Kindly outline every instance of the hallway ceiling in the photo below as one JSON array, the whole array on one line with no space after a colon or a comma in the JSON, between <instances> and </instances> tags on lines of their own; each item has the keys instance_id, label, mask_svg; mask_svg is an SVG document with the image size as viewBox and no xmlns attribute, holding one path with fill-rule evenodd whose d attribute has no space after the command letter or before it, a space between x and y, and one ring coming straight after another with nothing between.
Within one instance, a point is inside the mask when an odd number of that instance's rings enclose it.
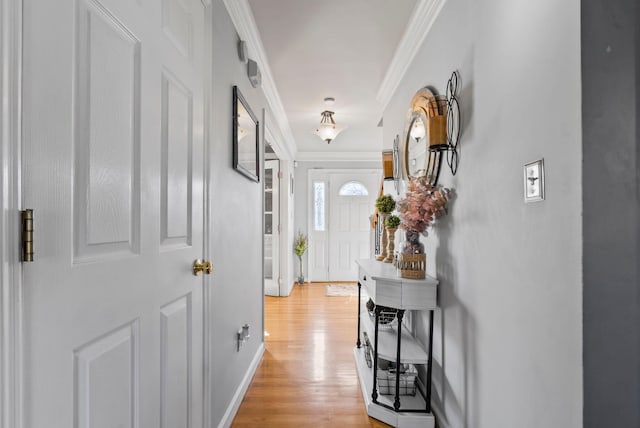
<instances>
[{"instance_id":1,"label":"hallway ceiling","mask_svg":"<svg viewBox=\"0 0 640 428\"><path fill-rule=\"evenodd\" d=\"M299 154L335 152L379 152L382 147L382 128L377 126L382 116L382 108L376 96L416 4L416 0L249 0L250 5L278 93L287 116ZM319 124L324 109L334 110L337 126L347 128L329 145L312 133ZM334 106L324 106L324 97L335 97Z\"/></svg>"}]
</instances>

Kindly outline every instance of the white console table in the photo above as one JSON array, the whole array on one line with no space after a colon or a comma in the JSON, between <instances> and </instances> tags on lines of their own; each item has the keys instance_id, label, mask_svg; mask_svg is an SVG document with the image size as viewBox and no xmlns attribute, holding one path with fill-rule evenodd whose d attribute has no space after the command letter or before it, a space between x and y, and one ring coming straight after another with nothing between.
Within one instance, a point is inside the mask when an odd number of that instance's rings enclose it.
<instances>
[{"instance_id":1,"label":"white console table","mask_svg":"<svg viewBox=\"0 0 640 428\"><path fill-rule=\"evenodd\" d=\"M433 428L436 423L431 409L431 385L433 326L434 310L437 306L437 280L430 277L420 280L400 278L392 265L371 259L356 260L359 269L358 280L359 299L358 308L358 332L356 345L354 352L357 370L368 415L395 427L406 428ZM395 395L380 395L377 386L378 357L396 362L396 367L406 363L426 365L427 375L425 391L419 390L415 396L400 395L400 376L396 376ZM402 322L405 310L428 310L430 314L429 337L426 351ZM397 326L383 330L379 328L379 305L397 309ZM370 319L366 310L362 311L361 292L363 287L376 305L374 321ZM367 363L361 337L363 331L374 340L372 368Z\"/></svg>"}]
</instances>

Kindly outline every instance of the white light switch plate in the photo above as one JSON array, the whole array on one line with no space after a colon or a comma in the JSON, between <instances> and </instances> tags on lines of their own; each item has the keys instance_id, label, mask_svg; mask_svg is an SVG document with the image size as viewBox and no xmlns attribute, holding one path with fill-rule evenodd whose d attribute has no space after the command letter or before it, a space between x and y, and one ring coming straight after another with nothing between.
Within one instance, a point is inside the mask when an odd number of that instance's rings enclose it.
<instances>
[{"instance_id":1,"label":"white light switch plate","mask_svg":"<svg viewBox=\"0 0 640 428\"><path fill-rule=\"evenodd\" d=\"M544 163L542 159L528 163L524 165L524 199L526 203L531 202L535 202L544 200Z\"/></svg>"}]
</instances>

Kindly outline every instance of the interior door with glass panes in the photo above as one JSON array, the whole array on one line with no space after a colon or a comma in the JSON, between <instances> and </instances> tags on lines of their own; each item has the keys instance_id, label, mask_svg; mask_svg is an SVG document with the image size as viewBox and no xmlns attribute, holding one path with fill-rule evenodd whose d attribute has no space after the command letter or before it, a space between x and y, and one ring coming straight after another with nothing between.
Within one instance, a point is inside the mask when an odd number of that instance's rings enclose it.
<instances>
[{"instance_id":1,"label":"interior door with glass panes","mask_svg":"<svg viewBox=\"0 0 640 428\"><path fill-rule=\"evenodd\" d=\"M274 296L279 296L279 231L280 227L279 214L279 160L265 160L264 183L264 277L265 295Z\"/></svg>"}]
</instances>

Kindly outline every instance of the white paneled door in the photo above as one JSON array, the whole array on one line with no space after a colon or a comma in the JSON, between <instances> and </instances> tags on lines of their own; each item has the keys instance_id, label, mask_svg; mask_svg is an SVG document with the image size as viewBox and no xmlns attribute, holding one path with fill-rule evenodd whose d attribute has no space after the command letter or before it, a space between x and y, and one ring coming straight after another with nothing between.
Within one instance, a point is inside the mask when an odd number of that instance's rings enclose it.
<instances>
[{"instance_id":1,"label":"white paneled door","mask_svg":"<svg viewBox=\"0 0 640 428\"><path fill-rule=\"evenodd\" d=\"M359 258L367 258L372 257L370 242L371 231L370 224L370 216L375 212L375 203L378 193L381 174L379 170L310 170L309 175L309 192L310 196L309 223L310 248L309 255L309 277L311 281L355 281L357 277L357 268L354 261Z\"/></svg>"},{"instance_id":2,"label":"white paneled door","mask_svg":"<svg viewBox=\"0 0 640 428\"><path fill-rule=\"evenodd\" d=\"M329 281L357 281L357 267L354 262L357 258L371 258L370 243L371 229L370 217L374 211L380 177L380 173L359 173L355 172L343 174L331 174L329 184L330 192L329 213Z\"/></svg>"},{"instance_id":3,"label":"white paneled door","mask_svg":"<svg viewBox=\"0 0 640 428\"><path fill-rule=\"evenodd\" d=\"M201 0L24 0L23 45L23 206L35 210L35 262L24 265L24 404L25 428L79 428L202 427L203 355L203 276L192 275L193 260L203 257L203 32L204 12Z\"/></svg>"}]
</instances>

